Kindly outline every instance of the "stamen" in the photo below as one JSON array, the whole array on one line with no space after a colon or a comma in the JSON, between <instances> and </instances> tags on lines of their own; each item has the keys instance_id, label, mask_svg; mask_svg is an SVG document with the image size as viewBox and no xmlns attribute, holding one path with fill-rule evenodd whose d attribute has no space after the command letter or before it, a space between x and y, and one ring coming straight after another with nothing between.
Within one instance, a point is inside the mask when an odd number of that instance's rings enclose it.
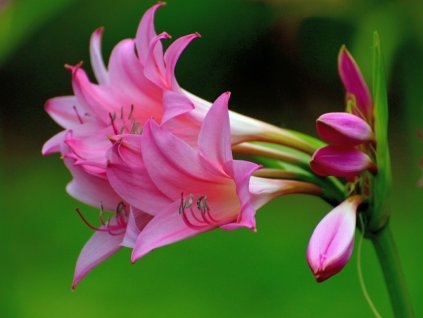
<instances>
[{"instance_id":1,"label":"stamen","mask_svg":"<svg viewBox=\"0 0 423 318\"><path fill-rule=\"evenodd\" d=\"M123 120L124 116L124 110L123 105L120 109L120 119Z\"/></svg>"},{"instance_id":2,"label":"stamen","mask_svg":"<svg viewBox=\"0 0 423 318\"><path fill-rule=\"evenodd\" d=\"M130 111L128 115L128 120L131 119L134 111L134 106L132 103L131 106Z\"/></svg>"},{"instance_id":3,"label":"stamen","mask_svg":"<svg viewBox=\"0 0 423 318\"><path fill-rule=\"evenodd\" d=\"M121 201L122 202L119 202L116 208L116 212L118 215L124 213L126 208L126 207L125 203Z\"/></svg>"},{"instance_id":4,"label":"stamen","mask_svg":"<svg viewBox=\"0 0 423 318\"><path fill-rule=\"evenodd\" d=\"M132 125L130 131L131 134L135 134L137 132L140 127L140 125L137 121L133 120L132 121Z\"/></svg>"},{"instance_id":5,"label":"stamen","mask_svg":"<svg viewBox=\"0 0 423 318\"><path fill-rule=\"evenodd\" d=\"M196 230L203 230L204 228L204 226L195 225L189 221L184 211L183 211L181 215L182 215L182 218L185 224L189 227Z\"/></svg>"},{"instance_id":6,"label":"stamen","mask_svg":"<svg viewBox=\"0 0 423 318\"><path fill-rule=\"evenodd\" d=\"M104 229L102 229L95 227L89 223L87 219L84 217L82 213L81 213L79 208L76 208L75 210L78 214L84 223L90 228L95 231L99 231L104 232Z\"/></svg>"},{"instance_id":7,"label":"stamen","mask_svg":"<svg viewBox=\"0 0 423 318\"><path fill-rule=\"evenodd\" d=\"M80 123L80 124L84 124L83 120L78 111L76 106L74 105L73 104L73 109Z\"/></svg>"},{"instance_id":8,"label":"stamen","mask_svg":"<svg viewBox=\"0 0 423 318\"><path fill-rule=\"evenodd\" d=\"M197 200L197 209L201 211L202 211L201 207L201 203L205 196L206 195L201 195Z\"/></svg>"},{"instance_id":9,"label":"stamen","mask_svg":"<svg viewBox=\"0 0 423 318\"><path fill-rule=\"evenodd\" d=\"M105 222L104 215L104 208L102 204L100 206L100 210L99 219L102 226L101 228L96 227L89 223L87 219L83 215L79 209L79 208L75 209L78 214L84 223L91 229L98 232L104 232L110 234L108 235L116 236L124 234L126 231L127 224L126 211L126 205L121 201L116 208L116 216L115 218L116 224L111 224L112 220L113 219L109 218Z\"/></svg>"},{"instance_id":10,"label":"stamen","mask_svg":"<svg viewBox=\"0 0 423 318\"><path fill-rule=\"evenodd\" d=\"M185 209L186 208L190 208L192 205L193 201L193 197L192 192L189 197L189 198L188 202L184 204Z\"/></svg>"},{"instance_id":11,"label":"stamen","mask_svg":"<svg viewBox=\"0 0 423 318\"><path fill-rule=\"evenodd\" d=\"M202 222L204 221L197 217L197 216L194 210L191 208L190 211L192 216L197 222L202 223L204 223Z\"/></svg>"},{"instance_id":12,"label":"stamen","mask_svg":"<svg viewBox=\"0 0 423 318\"><path fill-rule=\"evenodd\" d=\"M116 117L116 113L109 113L109 118L110 116L111 123L110 123L112 127L115 134L118 134L118 131L115 124Z\"/></svg>"},{"instance_id":13,"label":"stamen","mask_svg":"<svg viewBox=\"0 0 423 318\"><path fill-rule=\"evenodd\" d=\"M102 202L100 205L100 213L99 218L102 225L104 226L106 225L106 221L104 221L104 208ZM108 223L108 220L107 221Z\"/></svg>"},{"instance_id":14,"label":"stamen","mask_svg":"<svg viewBox=\"0 0 423 318\"><path fill-rule=\"evenodd\" d=\"M207 210L206 214L209 219L214 223L219 223L219 221L212 217L211 212L210 214L210 210Z\"/></svg>"},{"instance_id":15,"label":"stamen","mask_svg":"<svg viewBox=\"0 0 423 318\"><path fill-rule=\"evenodd\" d=\"M183 193L181 193L181 200L179 206L179 214L181 215L184 222L187 226L196 230L211 226L215 226L219 224L219 221L212 217L207 201L207 195L202 195L196 200L196 205L198 212L192 208L193 200L193 194L189 194L188 202L184 197ZM190 218L186 212L189 207ZM197 224L195 224L189 219L191 218Z\"/></svg>"},{"instance_id":16,"label":"stamen","mask_svg":"<svg viewBox=\"0 0 423 318\"><path fill-rule=\"evenodd\" d=\"M200 212L201 219L202 218L204 223L211 225L212 225L215 223L213 222L207 218L206 214L204 212L203 214L200 210L201 214Z\"/></svg>"}]
</instances>

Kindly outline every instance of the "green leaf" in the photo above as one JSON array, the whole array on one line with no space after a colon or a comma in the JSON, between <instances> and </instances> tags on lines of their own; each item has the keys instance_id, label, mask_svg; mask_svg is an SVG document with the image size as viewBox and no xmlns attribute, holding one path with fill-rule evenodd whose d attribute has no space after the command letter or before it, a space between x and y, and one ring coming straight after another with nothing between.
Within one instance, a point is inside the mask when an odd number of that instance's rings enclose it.
<instances>
[{"instance_id":1,"label":"green leaf","mask_svg":"<svg viewBox=\"0 0 423 318\"><path fill-rule=\"evenodd\" d=\"M374 109L374 126L377 145L376 150L376 161L378 168L378 172L373 181L373 186L372 205L373 209L369 226L370 230L377 231L385 224L389 216L388 201L391 185L391 169L388 139L388 107L386 85L383 61L382 60L379 34L375 31L373 43L373 87Z\"/></svg>"}]
</instances>

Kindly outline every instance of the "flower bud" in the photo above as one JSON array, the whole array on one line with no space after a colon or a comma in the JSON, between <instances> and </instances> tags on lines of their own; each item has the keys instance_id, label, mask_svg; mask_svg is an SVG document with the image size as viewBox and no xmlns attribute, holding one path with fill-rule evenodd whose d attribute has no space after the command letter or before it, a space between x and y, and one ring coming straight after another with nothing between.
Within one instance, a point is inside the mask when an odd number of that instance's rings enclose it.
<instances>
[{"instance_id":1,"label":"flower bud","mask_svg":"<svg viewBox=\"0 0 423 318\"><path fill-rule=\"evenodd\" d=\"M354 235L356 223L356 212L357 208L365 198L360 195L355 195L350 197L343 202L326 215L320 222L315 229L311 237L307 250L307 260L310 268L317 281L321 282L327 279L341 271L351 257L354 241Z\"/></svg>"},{"instance_id":2,"label":"flower bud","mask_svg":"<svg viewBox=\"0 0 423 318\"><path fill-rule=\"evenodd\" d=\"M310 166L314 173L320 176L328 176L343 177L351 180L356 176L369 169L373 174L377 172L376 166L366 154L352 147L326 146L317 150L314 154L310 162Z\"/></svg>"},{"instance_id":3,"label":"flower bud","mask_svg":"<svg viewBox=\"0 0 423 318\"><path fill-rule=\"evenodd\" d=\"M344 45L339 52L338 61L338 68L340 77L347 93L354 95L355 99L356 99L357 107L360 113L364 118L371 119L373 115L373 105L371 96L367 85L356 62L348 51Z\"/></svg>"},{"instance_id":4,"label":"flower bud","mask_svg":"<svg viewBox=\"0 0 423 318\"><path fill-rule=\"evenodd\" d=\"M373 140L373 133L371 127L361 118L352 114L341 112L333 112L324 114L317 119L316 128L319 135L325 141L334 145L345 146L356 146Z\"/></svg>"}]
</instances>

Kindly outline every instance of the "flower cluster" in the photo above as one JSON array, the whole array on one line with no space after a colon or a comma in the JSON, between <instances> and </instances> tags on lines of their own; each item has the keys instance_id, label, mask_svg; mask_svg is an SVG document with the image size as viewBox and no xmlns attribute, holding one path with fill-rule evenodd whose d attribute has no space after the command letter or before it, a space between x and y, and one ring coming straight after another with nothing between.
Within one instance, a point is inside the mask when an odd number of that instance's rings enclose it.
<instances>
[{"instance_id":1,"label":"flower cluster","mask_svg":"<svg viewBox=\"0 0 423 318\"><path fill-rule=\"evenodd\" d=\"M313 171L317 174L323 176L330 176L343 177L351 181L363 172L368 170L374 173L378 170L372 159L374 151L372 147L374 143L373 124L373 103L367 86L356 63L344 46L339 53L339 72L346 91L346 100L347 108L345 113L339 112L324 114L317 119L316 128L319 135L322 139L330 144L317 150L314 154L310 164Z\"/></svg>"},{"instance_id":2,"label":"flower cluster","mask_svg":"<svg viewBox=\"0 0 423 318\"><path fill-rule=\"evenodd\" d=\"M183 90L176 80L174 73L177 61L183 50L200 35L195 33L178 38L163 52L162 41L171 38L167 33L156 34L154 26L154 12L165 3L158 3L146 12L141 20L135 39L122 40L113 50L107 68L102 58L101 49L102 29L96 30L90 40L91 63L98 84L91 82L80 64L66 67L72 74L73 95L54 98L46 102L46 112L65 129L45 143L42 154L60 153L73 178L67 187L68 193L80 201L100 209L99 226L92 225L77 208L80 218L95 232L82 250L77 262L73 284L73 288L95 267L123 247L133 248L131 260L135 261L154 249L217 228L232 230L242 227L256 230L255 211L276 196L291 193L321 194L321 188L313 184L295 180L270 179L252 175L261 167L256 163L233 159L232 147L236 145L240 152L266 151L256 145L245 145L246 141L267 141L272 140L305 151L312 149L305 141L291 133L236 113L228 111L229 93L224 93L211 104ZM106 221L105 213L112 214Z\"/></svg>"},{"instance_id":3,"label":"flower cluster","mask_svg":"<svg viewBox=\"0 0 423 318\"><path fill-rule=\"evenodd\" d=\"M369 191L368 179L365 175L366 171L374 174L378 172L374 161L376 145L373 128L373 104L369 90L357 65L353 58L346 48L342 47L339 55L338 66L341 79L346 91L346 112L326 113L317 119L316 128L320 137L330 144L318 149L314 154L310 163L311 169L319 176L333 176L347 179L350 195L346 200L330 212L317 226L310 240L307 253L307 261L318 282L323 281L340 271L350 258L353 248L357 209L365 198Z\"/></svg>"}]
</instances>

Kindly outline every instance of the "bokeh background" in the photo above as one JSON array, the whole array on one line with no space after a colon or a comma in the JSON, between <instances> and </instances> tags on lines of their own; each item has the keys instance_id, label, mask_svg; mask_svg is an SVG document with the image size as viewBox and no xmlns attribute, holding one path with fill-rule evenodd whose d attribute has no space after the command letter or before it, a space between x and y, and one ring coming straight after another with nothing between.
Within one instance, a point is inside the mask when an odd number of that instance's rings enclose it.
<instances>
[{"instance_id":1,"label":"bokeh background","mask_svg":"<svg viewBox=\"0 0 423 318\"><path fill-rule=\"evenodd\" d=\"M103 49L106 57L121 38L133 37L142 14L155 1L137 0L103 1L63 0L0 0L0 150L0 214L0 317L301 317L371 317L357 280L356 253L341 274L321 284L316 284L305 262L306 245L314 227L330 207L319 199L300 196L284 197L270 203L258 213L258 233L241 230L233 232L214 231L155 251L134 265L129 262L130 250L124 250L94 270L73 293L70 288L75 261L81 248L92 233L73 212L79 206L95 221L97 212L68 197L63 188L71 178L58 156L41 157L40 150L44 141L60 129L43 111L45 99L71 93L70 74L63 67L64 63L75 64L82 60L89 70L88 43L91 33L99 26L105 26ZM423 214L423 189L416 188L416 182L422 173L418 165L423 145L416 132L423 127L423 7L421 1L343 0L250 0L168 0L168 5L157 12L157 31L166 30L174 37L197 31L204 36L189 47L178 64L177 77L184 88L206 99L213 100L223 91L232 90L231 109L277 124L315 135L313 121L323 112L343 110L343 91L336 70L338 50L343 43L352 51L368 80L371 74L373 30L378 30L381 36L390 95L390 141L392 148L394 184L392 195L393 212L392 223L417 316L423 316L422 238ZM371 243L365 242L363 249L363 270L369 292L384 317L391 317L387 293Z\"/></svg>"}]
</instances>

